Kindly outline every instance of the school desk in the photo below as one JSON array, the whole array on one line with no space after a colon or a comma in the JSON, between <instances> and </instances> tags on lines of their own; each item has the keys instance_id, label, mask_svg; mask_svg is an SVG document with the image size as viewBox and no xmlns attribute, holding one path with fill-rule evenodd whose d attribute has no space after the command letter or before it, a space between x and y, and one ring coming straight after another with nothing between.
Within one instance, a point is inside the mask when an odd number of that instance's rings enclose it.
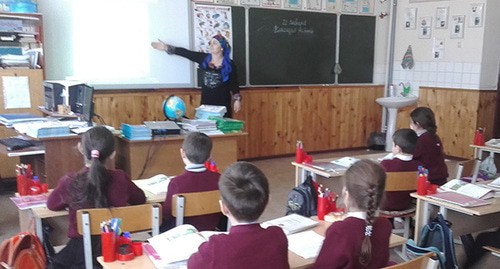
<instances>
[{"instance_id":1,"label":"school desk","mask_svg":"<svg viewBox=\"0 0 500 269\"><path fill-rule=\"evenodd\" d=\"M150 260L147 255L143 254L142 256L136 257L133 260L124 262L122 261L116 261L108 263L103 261L102 256L97 258L98 262L102 265L104 269L134 268L153 269L154 267L153 263ZM288 253L289 264L291 269L301 269L306 268L310 266L315 262L315 258L304 259L298 255L293 252L289 250ZM389 247L392 248L399 246L406 243L406 239L398 235L392 234L390 238ZM329 222L323 221L319 221L319 224L315 227L311 229L320 235L325 236L327 228L332 224ZM187 268L185 267L171 267L174 268Z\"/></svg>"},{"instance_id":2,"label":"school desk","mask_svg":"<svg viewBox=\"0 0 500 269\"><path fill-rule=\"evenodd\" d=\"M446 219L451 221L453 224L451 228L455 236L470 234L492 228L500 227L500 197L497 197L487 200L492 202L491 204L478 207L464 207L447 202L433 199L427 196L419 195L416 193L412 193L411 196L417 199L415 222L415 227L414 238L417 243L422 229L422 227L428 223L430 215L430 206L433 205L441 208L441 211Z\"/></svg>"},{"instance_id":3,"label":"school desk","mask_svg":"<svg viewBox=\"0 0 500 269\"><path fill-rule=\"evenodd\" d=\"M316 168L309 164L300 163L292 162L292 164L295 168L295 186L297 186L306 180L307 175L311 175L314 180L317 175L327 178L331 178L340 177L345 174L345 170L333 171L329 172ZM377 152L379 153L374 153L362 155L349 156L354 158L363 159L370 159L377 162L382 158L388 154L387 152ZM313 160L313 162L322 163L329 162L333 160L339 159L342 157L333 158Z\"/></svg>"},{"instance_id":4,"label":"school desk","mask_svg":"<svg viewBox=\"0 0 500 269\"><path fill-rule=\"evenodd\" d=\"M116 166L129 174L132 179L141 178L149 178L158 174L164 174L169 176L182 174L185 166L180 156L180 149L184 139L183 135L178 136L156 137L152 140L131 141L124 138L118 138L116 148ZM231 164L237 161L238 155L237 139L248 134L244 132L210 136L213 145L212 149L211 158L216 164L220 172Z\"/></svg>"},{"instance_id":5,"label":"school desk","mask_svg":"<svg viewBox=\"0 0 500 269\"><path fill-rule=\"evenodd\" d=\"M43 243L42 219L51 218L68 215L68 211L64 210L60 211L54 211L50 210L46 207L37 207L23 210L19 210L20 230L23 231L29 230L32 218L35 223L35 232ZM155 194L145 190L144 190L146 197L146 203L160 203L164 202L166 196L166 192ZM139 180L135 180L134 182L141 181Z\"/></svg>"},{"instance_id":6,"label":"school desk","mask_svg":"<svg viewBox=\"0 0 500 269\"><path fill-rule=\"evenodd\" d=\"M500 153L500 147L493 147L485 145L485 146L470 145L470 147L472 147L474 151L474 158L481 158L482 160L483 152L488 152L491 154Z\"/></svg>"}]
</instances>

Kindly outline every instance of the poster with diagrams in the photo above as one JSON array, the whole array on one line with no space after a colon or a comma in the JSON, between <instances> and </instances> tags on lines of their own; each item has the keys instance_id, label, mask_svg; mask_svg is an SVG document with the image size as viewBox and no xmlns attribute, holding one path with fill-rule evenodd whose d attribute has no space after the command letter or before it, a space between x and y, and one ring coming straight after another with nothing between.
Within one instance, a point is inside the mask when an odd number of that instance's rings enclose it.
<instances>
[{"instance_id":1,"label":"poster with diagrams","mask_svg":"<svg viewBox=\"0 0 500 269\"><path fill-rule=\"evenodd\" d=\"M336 11L337 6L336 8L338 2L336 1L338 0L325 0L325 10L328 11Z\"/></svg>"},{"instance_id":2,"label":"poster with diagrams","mask_svg":"<svg viewBox=\"0 0 500 269\"><path fill-rule=\"evenodd\" d=\"M260 0L239 0L241 1L240 4L243 5L256 6L260 5Z\"/></svg>"},{"instance_id":3,"label":"poster with diagrams","mask_svg":"<svg viewBox=\"0 0 500 269\"><path fill-rule=\"evenodd\" d=\"M362 14L373 14L374 12L374 0L360 0L359 6L360 4L360 8L359 12Z\"/></svg>"},{"instance_id":4,"label":"poster with diagrams","mask_svg":"<svg viewBox=\"0 0 500 269\"><path fill-rule=\"evenodd\" d=\"M209 43L213 36L219 34L226 38L232 47L232 26L231 7L227 6L204 5L200 4L195 4L194 7L193 19L194 33L194 43L196 51L209 52Z\"/></svg>"},{"instance_id":5,"label":"poster with diagrams","mask_svg":"<svg viewBox=\"0 0 500 269\"><path fill-rule=\"evenodd\" d=\"M262 0L262 6L265 7L276 8L280 8L281 6L281 1L283 0Z\"/></svg>"},{"instance_id":6,"label":"poster with diagrams","mask_svg":"<svg viewBox=\"0 0 500 269\"><path fill-rule=\"evenodd\" d=\"M358 0L343 0L342 3L342 12L351 13L357 13L358 11Z\"/></svg>"},{"instance_id":7,"label":"poster with diagrams","mask_svg":"<svg viewBox=\"0 0 500 269\"><path fill-rule=\"evenodd\" d=\"M284 7L286 8L301 9L302 7L302 0L284 0Z\"/></svg>"},{"instance_id":8,"label":"poster with diagrams","mask_svg":"<svg viewBox=\"0 0 500 269\"><path fill-rule=\"evenodd\" d=\"M322 4L323 0L307 0L307 9L312 10L321 10L322 6Z\"/></svg>"}]
</instances>

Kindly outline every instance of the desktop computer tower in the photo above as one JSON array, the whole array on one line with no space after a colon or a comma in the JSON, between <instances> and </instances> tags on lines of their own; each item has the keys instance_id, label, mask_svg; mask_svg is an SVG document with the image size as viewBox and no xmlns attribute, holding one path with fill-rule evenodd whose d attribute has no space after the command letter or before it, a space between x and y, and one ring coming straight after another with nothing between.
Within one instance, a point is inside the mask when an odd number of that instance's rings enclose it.
<instances>
[{"instance_id":1,"label":"desktop computer tower","mask_svg":"<svg viewBox=\"0 0 500 269\"><path fill-rule=\"evenodd\" d=\"M81 105L77 105L79 97L81 97L82 85L87 85L83 83L76 81L66 81L62 80L60 81L44 81L44 106L46 110L54 112L58 111L58 105L62 105L64 104L69 105L72 112L77 113L77 111L81 110Z\"/></svg>"}]
</instances>

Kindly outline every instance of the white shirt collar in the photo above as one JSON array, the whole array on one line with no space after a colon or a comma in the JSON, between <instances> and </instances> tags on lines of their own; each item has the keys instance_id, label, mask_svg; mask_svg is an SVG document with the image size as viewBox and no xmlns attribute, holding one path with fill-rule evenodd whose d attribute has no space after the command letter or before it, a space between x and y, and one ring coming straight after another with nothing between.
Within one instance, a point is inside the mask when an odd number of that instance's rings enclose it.
<instances>
[{"instance_id":1,"label":"white shirt collar","mask_svg":"<svg viewBox=\"0 0 500 269\"><path fill-rule=\"evenodd\" d=\"M185 170L192 172L203 172L207 170L204 164L189 164L185 166Z\"/></svg>"},{"instance_id":2,"label":"white shirt collar","mask_svg":"<svg viewBox=\"0 0 500 269\"><path fill-rule=\"evenodd\" d=\"M360 219L366 220L366 212L357 211L355 212L349 212L346 214L346 218L348 217L352 217Z\"/></svg>"},{"instance_id":3,"label":"white shirt collar","mask_svg":"<svg viewBox=\"0 0 500 269\"><path fill-rule=\"evenodd\" d=\"M393 156L395 157L393 158L397 158L403 161L411 161L413 158L413 156L409 154L397 154Z\"/></svg>"},{"instance_id":4,"label":"white shirt collar","mask_svg":"<svg viewBox=\"0 0 500 269\"><path fill-rule=\"evenodd\" d=\"M418 136L420 136L428 131L426 129L422 129L417 131L416 132Z\"/></svg>"}]
</instances>

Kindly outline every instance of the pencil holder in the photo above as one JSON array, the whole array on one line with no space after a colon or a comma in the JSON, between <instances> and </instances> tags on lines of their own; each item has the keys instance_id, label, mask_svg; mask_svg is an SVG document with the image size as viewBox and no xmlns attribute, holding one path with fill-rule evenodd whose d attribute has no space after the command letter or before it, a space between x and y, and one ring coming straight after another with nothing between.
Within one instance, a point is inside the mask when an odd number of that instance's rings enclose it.
<instances>
[{"instance_id":1,"label":"pencil holder","mask_svg":"<svg viewBox=\"0 0 500 269\"><path fill-rule=\"evenodd\" d=\"M324 220L324 216L330 212L329 207L329 202L327 197L318 197L317 204L317 214L318 220Z\"/></svg>"},{"instance_id":2,"label":"pencil holder","mask_svg":"<svg viewBox=\"0 0 500 269\"><path fill-rule=\"evenodd\" d=\"M18 174L16 178L17 188L17 192L18 192L20 196L29 195L30 195L30 191L31 185L32 180L26 175L24 174Z\"/></svg>"},{"instance_id":3,"label":"pencil holder","mask_svg":"<svg viewBox=\"0 0 500 269\"><path fill-rule=\"evenodd\" d=\"M113 232L102 232L101 235L101 242L102 254L104 262L112 262L116 260L116 244L115 239L116 241L115 233Z\"/></svg>"}]
</instances>

